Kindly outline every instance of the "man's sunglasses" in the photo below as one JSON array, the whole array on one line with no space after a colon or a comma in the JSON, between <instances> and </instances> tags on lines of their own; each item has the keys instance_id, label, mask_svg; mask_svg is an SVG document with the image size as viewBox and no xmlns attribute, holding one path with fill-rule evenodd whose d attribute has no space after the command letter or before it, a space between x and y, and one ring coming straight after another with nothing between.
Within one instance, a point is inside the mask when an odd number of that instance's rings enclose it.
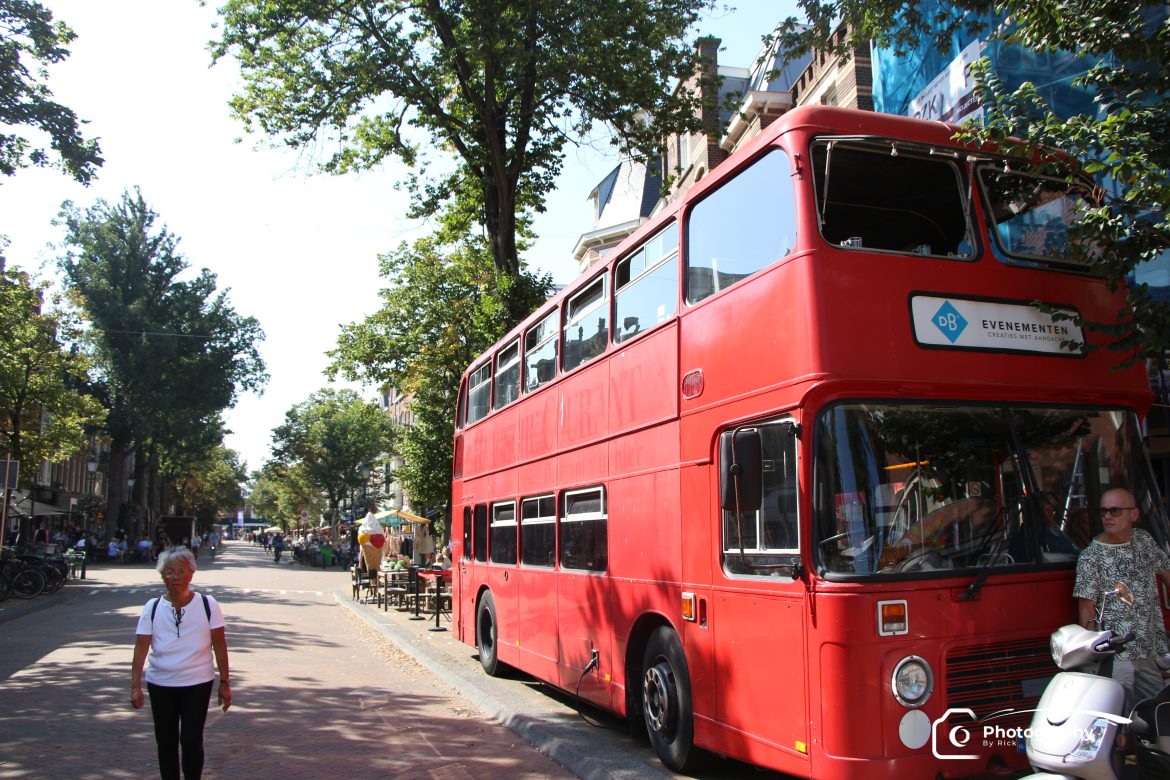
<instances>
[{"instance_id":1,"label":"man's sunglasses","mask_svg":"<svg viewBox=\"0 0 1170 780\"><path fill-rule=\"evenodd\" d=\"M1129 510L1136 509L1133 505L1129 507L1101 507L1099 511L1101 516L1107 515L1114 518L1120 517L1122 513Z\"/></svg>"}]
</instances>

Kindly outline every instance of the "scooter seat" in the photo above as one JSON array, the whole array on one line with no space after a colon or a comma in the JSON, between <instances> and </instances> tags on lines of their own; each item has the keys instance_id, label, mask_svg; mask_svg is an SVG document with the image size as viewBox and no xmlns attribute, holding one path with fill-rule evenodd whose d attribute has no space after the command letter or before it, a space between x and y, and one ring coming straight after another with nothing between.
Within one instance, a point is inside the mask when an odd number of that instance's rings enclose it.
<instances>
[{"instance_id":1,"label":"scooter seat","mask_svg":"<svg viewBox=\"0 0 1170 780\"><path fill-rule=\"evenodd\" d=\"M1139 701L1134 707L1130 714L1131 721L1130 732L1151 741L1159 734L1170 736L1170 689L1170 685L1164 687L1156 696Z\"/></svg>"}]
</instances>

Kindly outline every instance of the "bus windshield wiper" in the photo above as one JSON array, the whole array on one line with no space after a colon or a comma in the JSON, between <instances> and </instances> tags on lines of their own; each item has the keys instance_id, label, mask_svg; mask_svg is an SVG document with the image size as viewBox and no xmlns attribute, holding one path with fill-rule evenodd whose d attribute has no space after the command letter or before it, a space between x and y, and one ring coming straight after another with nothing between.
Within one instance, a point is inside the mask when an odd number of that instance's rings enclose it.
<instances>
[{"instance_id":1,"label":"bus windshield wiper","mask_svg":"<svg viewBox=\"0 0 1170 780\"><path fill-rule=\"evenodd\" d=\"M1006 538L1006 533L1000 533L996 539L995 533L1000 529L996 521L1001 515L1004 519L1004 526L1006 526L1006 508L1001 508L989 524L989 530L980 545L981 555L989 540L995 538L996 542L968 588L958 600L965 601L973 599L977 594L990 575L992 568L998 559ZM1006 532L1006 528L1002 529Z\"/></svg>"}]
</instances>

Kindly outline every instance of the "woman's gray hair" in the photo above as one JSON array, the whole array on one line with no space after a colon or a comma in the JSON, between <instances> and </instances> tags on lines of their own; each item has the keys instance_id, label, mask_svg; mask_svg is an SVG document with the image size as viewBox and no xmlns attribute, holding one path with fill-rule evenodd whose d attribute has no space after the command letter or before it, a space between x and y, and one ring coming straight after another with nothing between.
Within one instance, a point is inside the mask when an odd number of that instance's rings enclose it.
<instances>
[{"instance_id":1,"label":"woman's gray hair","mask_svg":"<svg viewBox=\"0 0 1170 780\"><path fill-rule=\"evenodd\" d=\"M186 562L191 572L197 571L197 565L195 557L191 551L185 547L179 546L166 548L158 557L156 569L161 574L167 565L177 560L182 560Z\"/></svg>"}]
</instances>

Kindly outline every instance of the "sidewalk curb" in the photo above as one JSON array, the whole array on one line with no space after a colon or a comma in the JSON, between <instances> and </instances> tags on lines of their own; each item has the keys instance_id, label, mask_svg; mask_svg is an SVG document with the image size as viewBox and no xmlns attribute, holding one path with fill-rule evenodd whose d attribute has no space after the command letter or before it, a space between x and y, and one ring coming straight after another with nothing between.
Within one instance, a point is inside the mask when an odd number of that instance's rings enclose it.
<instances>
[{"instance_id":1,"label":"sidewalk curb","mask_svg":"<svg viewBox=\"0 0 1170 780\"><path fill-rule=\"evenodd\" d=\"M613 745L600 755L596 732L583 732L575 721L562 722L535 708L484 673L478 664L467 663L435 644L426 636L397 625L393 618L352 600L348 594L334 589L332 594L335 600L352 614L386 637L428 671L452 687L483 714L499 722L544 754L585 780L640 780L644 778L671 778L675 777L650 763L654 753L647 746L645 755L636 755L621 745Z\"/></svg>"}]
</instances>

